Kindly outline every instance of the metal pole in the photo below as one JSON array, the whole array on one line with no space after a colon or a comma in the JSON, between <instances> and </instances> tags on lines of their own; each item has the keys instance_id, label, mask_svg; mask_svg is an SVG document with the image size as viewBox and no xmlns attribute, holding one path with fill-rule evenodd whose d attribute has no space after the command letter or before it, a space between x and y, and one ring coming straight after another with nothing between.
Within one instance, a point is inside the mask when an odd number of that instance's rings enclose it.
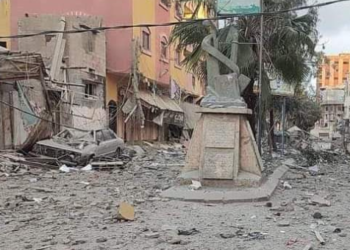
<instances>
[{"instance_id":1,"label":"metal pole","mask_svg":"<svg viewBox=\"0 0 350 250\"><path fill-rule=\"evenodd\" d=\"M286 108L286 97L283 97L283 101L282 114L282 155L284 155L285 143L285 124Z\"/></svg>"},{"instance_id":2,"label":"metal pole","mask_svg":"<svg viewBox=\"0 0 350 250\"><path fill-rule=\"evenodd\" d=\"M260 26L260 31L261 35L260 42L259 61L259 85L258 110L258 149L261 155L262 130L262 95L262 82L263 62L263 42L264 22L264 17L265 16L261 15ZM263 14L264 10L263 0L260 0L261 12Z\"/></svg>"}]
</instances>

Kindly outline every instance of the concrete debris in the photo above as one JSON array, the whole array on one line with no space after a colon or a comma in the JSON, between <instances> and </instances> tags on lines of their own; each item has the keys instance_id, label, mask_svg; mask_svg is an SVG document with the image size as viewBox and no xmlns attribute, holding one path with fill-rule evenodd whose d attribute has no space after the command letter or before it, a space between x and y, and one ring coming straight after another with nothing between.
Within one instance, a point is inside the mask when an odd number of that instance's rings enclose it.
<instances>
[{"instance_id":1,"label":"concrete debris","mask_svg":"<svg viewBox=\"0 0 350 250\"><path fill-rule=\"evenodd\" d=\"M284 181L283 184L284 189L292 189L292 186L286 181Z\"/></svg>"},{"instance_id":2,"label":"concrete debris","mask_svg":"<svg viewBox=\"0 0 350 250\"><path fill-rule=\"evenodd\" d=\"M127 203L124 202L119 205L118 214L117 216L119 220L132 221L136 220L135 219L135 210L133 206Z\"/></svg>"},{"instance_id":3,"label":"concrete debris","mask_svg":"<svg viewBox=\"0 0 350 250\"><path fill-rule=\"evenodd\" d=\"M314 165L316 166L309 167L309 170L312 175L317 175L320 170L318 165Z\"/></svg>"},{"instance_id":4,"label":"concrete debris","mask_svg":"<svg viewBox=\"0 0 350 250\"><path fill-rule=\"evenodd\" d=\"M236 234L232 234L229 233L225 234L220 234L220 237L224 239L228 239L236 237Z\"/></svg>"},{"instance_id":5,"label":"concrete debris","mask_svg":"<svg viewBox=\"0 0 350 250\"><path fill-rule=\"evenodd\" d=\"M313 245L311 244L306 245L303 249L304 250L313 250Z\"/></svg>"},{"instance_id":6,"label":"concrete debris","mask_svg":"<svg viewBox=\"0 0 350 250\"><path fill-rule=\"evenodd\" d=\"M318 195L313 195L315 196L312 196L309 202L309 203L313 205L317 205L321 207L327 206L331 206L331 202L325 199Z\"/></svg>"},{"instance_id":7,"label":"concrete debris","mask_svg":"<svg viewBox=\"0 0 350 250\"><path fill-rule=\"evenodd\" d=\"M183 149L173 147L159 149L155 143L152 147L145 145L140 146L146 153L141 156L136 156L125 162L124 169L117 167L108 172L87 172L73 170L67 174L60 172L59 168L64 165L75 170L81 167L54 162L47 158L10 152L0 152L0 189L3 193L0 197L0 235L7 235L0 243L0 249L34 249L47 246L65 249L75 248L84 249L216 249L218 245L220 249L285 249L289 248L302 249L309 243L319 244L314 235L316 229L326 241L326 249L343 249L348 237L346 222L341 218L347 218L348 209L349 169L345 161L350 161L340 153L339 163L320 163L309 166L305 156L297 149L286 148L286 156L273 159L268 153L262 156L266 168L263 174L268 175L287 159L295 159L289 162L303 169L294 168L285 180L294 188L289 191L277 190L271 200L251 203L227 204L182 202L174 200L166 202L159 196L160 191L177 184L177 177L183 168L179 164L185 161ZM332 210L310 202L316 195L332 202ZM17 158L35 158L39 167L27 166ZM185 189L193 194L193 199L199 198L197 192L207 189L192 192L188 190L192 180L198 180L192 176L187 183ZM321 169L316 176L310 174L310 168L316 165ZM134 213L124 213L122 202L126 202ZM2 154L10 154L16 157L1 158ZM42 164L50 165L54 168L45 168ZM98 162L105 162L105 159L94 159ZM119 160L111 159L106 161L114 162ZM266 232L261 232L261 224ZM94 171L99 169L92 164ZM24 241L17 240L20 235ZM173 152L173 155L162 151ZM313 232L310 238L309 231Z\"/></svg>"},{"instance_id":8,"label":"concrete debris","mask_svg":"<svg viewBox=\"0 0 350 250\"><path fill-rule=\"evenodd\" d=\"M280 227L289 227L290 226L290 222L288 221L282 220L284 221L279 221L277 225Z\"/></svg>"},{"instance_id":9,"label":"concrete debris","mask_svg":"<svg viewBox=\"0 0 350 250\"><path fill-rule=\"evenodd\" d=\"M89 164L87 165L80 170L82 171L92 171L93 169L91 164Z\"/></svg>"},{"instance_id":10,"label":"concrete debris","mask_svg":"<svg viewBox=\"0 0 350 250\"><path fill-rule=\"evenodd\" d=\"M198 234L201 232L199 231L195 228L191 228L193 229L185 230L180 230L179 228L178 233L178 235L190 236L193 235Z\"/></svg>"},{"instance_id":11,"label":"concrete debris","mask_svg":"<svg viewBox=\"0 0 350 250\"><path fill-rule=\"evenodd\" d=\"M71 168L70 168L65 165L62 166L58 169L62 172L67 173L71 172Z\"/></svg>"},{"instance_id":12,"label":"concrete debris","mask_svg":"<svg viewBox=\"0 0 350 250\"><path fill-rule=\"evenodd\" d=\"M202 187L201 182L193 180L192 179L192 184L190 186L191 189L194 190L198 190Z\"/></svg>"},{"instance_id":13,"label":"concrete debris","mask_svg":"<svg viewBox=\"0 0 350 250\"><path fill-rule=\"evenodd\" d=\"M151 239L155 239L160 237L160 234L156 232L152 233L145 234L145 238Z\"/></svg>"},{"instance_id":14,"label":"concrete debris","mask_svg":"<svg viewBox=\"0 0 350 250\"><path fill-rule=\"evenodd\" d=\"M320 232L316 231L314 231L315 235L317 239L320 243L321 245L325 245L326 243L322 236L321 236Z\"/></svg>"},{"instance_id":15,"label":"concrete debris","mask_svg":"<svg viewBox=\"0 0 350 250\"><path fill-rule=\"evenodd\" d=\"M96 243L103 243L108 241L108 239L104 237L100 237L96 239Z\"/></svg>"}]
</instances>

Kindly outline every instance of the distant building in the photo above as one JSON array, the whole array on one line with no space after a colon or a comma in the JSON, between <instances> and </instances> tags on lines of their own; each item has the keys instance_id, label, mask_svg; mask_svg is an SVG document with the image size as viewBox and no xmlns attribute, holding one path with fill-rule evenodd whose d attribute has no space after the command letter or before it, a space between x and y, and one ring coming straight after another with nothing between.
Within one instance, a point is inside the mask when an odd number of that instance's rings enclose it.
<instances>
[{"instance_id":1,"label":"distant building","mask_svg":"<svg viewBox=\"0 0 350 250\"><path fill-rule=\"evenodd\" d=\"M350 53L346 53L342 54L336 55L331 55L325 56L321 65L319 65L319 72L317 80L317 87L318 91L326 89L344 89L344 83L347 79L349 72Z\"/></svg>"},{"instance_id":2,"label":"distant building","mask_svg":"<svg viewBox=\"0 0 350 250\"><path fill-rule=\"evenodd\" d=\"M340 133L340 128L346 114L344 106L345 100L346 84L349 73L350 53L345 53L337 55L328 55L324 56L322 63L319 67L317 82L317 99L322 108L322 118L316 125L315 131L318 131L319 136L325 138L334 138L334 135Z\"/></svg>"}]
</instances>

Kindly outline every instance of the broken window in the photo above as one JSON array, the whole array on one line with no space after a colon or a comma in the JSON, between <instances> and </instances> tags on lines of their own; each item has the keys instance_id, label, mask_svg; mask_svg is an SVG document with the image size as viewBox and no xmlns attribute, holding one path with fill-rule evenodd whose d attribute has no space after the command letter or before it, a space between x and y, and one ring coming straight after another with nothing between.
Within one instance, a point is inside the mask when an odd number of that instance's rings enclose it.
<instances>
[{"instance_id":1,"label":"broken window","mask_svg":"<svg viewBox=\"0 0 350 250\"><path fill-rule=\"evenodd\" d=\"M0 41L0 46L4 48L7 48L7 42L4 41Z\"/></svg>"},{"instance_id":2,"label":"broken window","mask_svg":"<svg viewBox=\"0 0 350 250\"><path fill-rule=\"evenodd\" d=\"M175 63L177 66L181 66L182 59L181 58L181 50L178 46L175 51Z\"/></svg>"},{"instance_id":3,"label":"broken window","mask_svg":"<svg viewBox=\"0 0 350 250\"><path fill-rule=\"evenodd\" d=\"M105 141L113 140L117 138L116 137L113 132L112 132L109 130L103 130L103 134Z\"/></svg>"},{"instance_id":4,"label":"broken window","mask_svg":"<svg viewBox=\"0 0 350 250\"><path fill-rule=\"evenodd\" d=\"M98 130L100 131L96 131L96 141L99 142L103 142L104 141L104 137L102 131L103 130Z\"/></svg>"},{"instance_id":5,"label":"broken window","mask_svg":"<svg viewBox=\"0 0 350 250\"><path fill-rule=\"evenodd\" d=\"M148 28L144 28L142 31L142 48L145 50L150 51L151 49L151 45L150 47L151 42L150 39L151 33L149 29Z\"/></svg>"},{"instance_id":6,"label":"broken window","mask_svg":"<svg viewBox=\"0 0 350 250\"><path fill-rule=\"evenodd\" d=\"M161 59L163 59L167 60L168 58L168 42L166 37L164 35L161 40Z\"/></svg>"},{"instance_id":7,"label":"broken window","mask_svg":"<svg viewBox=\"0 0 350 250\"><path fill-rule=\"evenodd\" d=\"M85 83L85 97L88 98L90 96L96 96L96 85L92 83Z\"/></svg>"}]
</instances>

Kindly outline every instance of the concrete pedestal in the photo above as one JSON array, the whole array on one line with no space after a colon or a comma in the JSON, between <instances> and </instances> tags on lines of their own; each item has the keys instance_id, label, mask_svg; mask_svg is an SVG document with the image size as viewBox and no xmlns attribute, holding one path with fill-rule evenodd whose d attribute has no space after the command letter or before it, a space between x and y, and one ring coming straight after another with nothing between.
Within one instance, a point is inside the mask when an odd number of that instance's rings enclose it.
<instances>
[{"instance_id":1,"label":"concrete pedestal","mask_svg":"<svg viewBox=\"0 0 350 250\"><path fill-rule=\"evenodd\" d=\"M224 108L212 109L202 108L200 111L201 117L194 131L187 156L184 172L192 172L198 169L198 178L204 186L214 186L218 187L223 186L260 186L263 167L261 158L259 154L251 128L246 116L251 114L251 110L244 108Z\"/></svg>"}]
</instances>

